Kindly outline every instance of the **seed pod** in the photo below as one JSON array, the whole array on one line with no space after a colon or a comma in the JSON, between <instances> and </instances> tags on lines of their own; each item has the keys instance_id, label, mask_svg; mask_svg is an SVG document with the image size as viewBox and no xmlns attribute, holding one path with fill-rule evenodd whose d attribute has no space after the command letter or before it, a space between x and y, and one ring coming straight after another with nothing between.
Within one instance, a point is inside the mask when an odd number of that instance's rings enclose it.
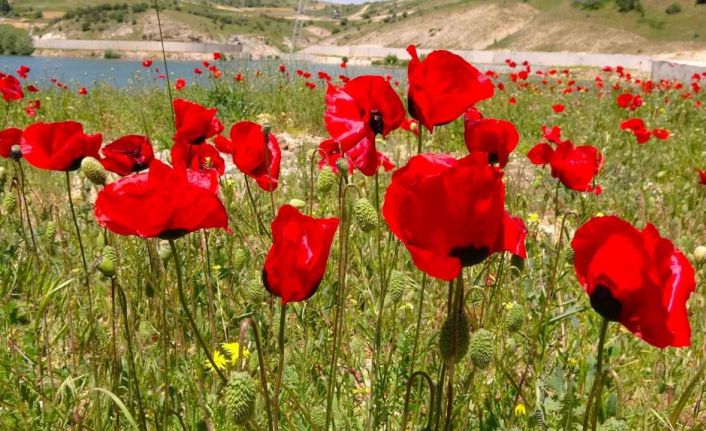
<instances>
[{"instance_id":1,"label":"seed pod","mask_svg":"<svg viewBox=\"0 0 706 431\"><path fill-rule=\"evenodd\" d=\"M316 188L319 192L324 193L328 193L332 189L335 184L336 180L336 175L333 171L329 166L324 166L321 170L317 178L316 184Z\"/></svg>"},{"instance_id":2,"label":"seed pod","mask_svg":"<svg viewBox=\"0 0 706 431\"><path fill-rule=\"evenodd\" d=\"M306 202L300 199L298 199L294 198L296 199L291 199L288 204L296 208L301 209L305 207L306 206Z\"/></svg>"},{"instance_id":3,"label":"seed pod","mask_svg":"<svg viewBox=\"0 0 706 431\"><path fill-rule=\"evenodd\" d=\"M44 232L44 236L48 241L53 242L55 238L57 230L57 228L54 222L50 221L46 223L46 226Z\"/></svg>"},{"instance_id":4,"label":"seed pod","mask_svg":"<svg viewBox=\"0 0 706 431\"><path fill-rule=\"evenodd\" d=\"M9 190L5 195L2 203L3 211L7 214L12 213L16 209L18 201L16 196L12 190Z\"/></svg>"},{"instance_id":5,"label":"seed pod","mask_svg":"<svg viewBox=\"0 0 706 431\"><path fill-rule=\"evenodd\" d=\"M158 253L161 260L164 262L168 261L171 258L172 254L171 248L168 241L162 240L164 241L160 241Z\"/></svg>"},{"instance_id":6,"label":"seed pod","mask_svg":"<svg viewBox=\"0 0 706 431\"><path fill-rule=\"evenodd\" d=\"M312 428L315 430L322 430L325 428L326 414L326 409L322 406L314 406L311 411L310 414Z\"/></svg>"},{"instance_id":7,"label":"seed pod","mask_svg":"<svg viewBox=\"0 0 706 431\"><path fill-rule=\"evenodd\" d=\"M247 293L249 298L251 302L256 303L260 303L264 301L267 296L267 292L260 283L250 283L247 288Z\"/></svg>"},{"instance_id":8,"label":"seed pod","mask_svg":"<svg viewBox=\"0 0 706 431\"><path fill-rule=\"evenodd\" d=\"M117 271L115 271L117 264L117 254L115 248L111 246L104 246L102 253L101 260L98 265L97 268L102 274L108 277L113 277Z\"/></svg>"},{"instance_id":9,"label":"seed pod","mask_svg":"<svg viewBox=\"0 0 706 431\"><path fill-rule=\"evenodd\" d=\"M455 350L452 345L453 337L453 322L455 318L454 314L446 318L441 328L439 335L439 348L442 359L447 363L451 363L452 358L454 363L458 363L466 354L469 348L469 321L464 311L458 316L456 328L456 343Z\"/></svg>"},{"instance_id":10,"label":"seed pod","mask_svg":"<svg viewBox=\"0 0 706 431\"><path fill-rule=\"evenodd\" d=\"M105 169L101 163L96 159L92 157L85 157L81 162L81 172L93 183L97 185L105 185L107 174Z\"/></svg>"},{"instance_id":11,"label":"seed pod","mask_svg":"<svg viewBox=\"0 0 706 431\"><path fill-rule=\"evenodd\" d=\"M234 269L238 272L242 270L245 266L247 262L247 255L245 251L245 250L239 248L234 252L233 259L233 263Z\"/></svg>"},{"instance_id":12,"label":"seed pod","mask_svg":"<svg viewBox=\"0 0 706 431\"><path fill-rule=\"evenodd\" d=\"M369 201L365 198L359 198L356 202L353 209L353 217L357 225L365 232L369 232L373 230L377 227L377 211Z\"/></svg>"},{"instance_id":13,"label":"seed pod","mask_svg":"<svg viewBox=\"0 0 706 431\"><path fill-rule=\"evenodd\" d=\"M339 170L339 173L346 179L349 172L349 166L350 166L348 162L345 158L342 157L337 160L336 161L336 165Z\"/></svg>"},{"instance_id":14,"label":"seed pod","mask_svg":"<svg viewBox=\"0 0 706 431\"><path fill-rule=\"evenodd\" d=\"M706 247L704 246L697 246L693 252L695 261L698 263L704 263L706 260Z\"/></svg>"},{"instance_id":15,"label":"seed pod","mask_svg":"<svg viewBox=\"0 0 706 431\"><path fill-rule=\"evenodd\" d=\"M488 367L492 361L494 351L493 340L493 335L488 331L481 328L474 333L471 337L470 344L470 354L473 364L480 369L484 369Z\"/></svg>"},{"instance_id":16,"label":"seed pod","mask_svg":"<svg viewBox=\"0 0 706 431\"><path fill-rule=\"evenodd\" d=\"M236 372L231 375L225 389L225 403L227 412L237 425L244 425L253 417L257 392L254 382L248 374L241 372Z\"/></svg>"},{"instance_id":17,"label":"seed pod","mask_svg":"<svg viewBox=\"0 0 706 431\"><path fill-rule=\"evenodd\" d=\"M389 296L391 301L396 304L400 302L404 294L405 288L409 285L411 280L401 271L393 270L390 276L389 287Z\"/></svg>"},{"instance_id":18,"label":"seed pod","mask_svg":"<svg viewBox=\"0 0 706 431\"><path fill-rule=\"evenodd\" d=\"M520 330L524 321L524 311L522 307L515 303L512 303L506 311L504 322L506 329L511 332L516 332Z\"/></svg>"}]
</instances>

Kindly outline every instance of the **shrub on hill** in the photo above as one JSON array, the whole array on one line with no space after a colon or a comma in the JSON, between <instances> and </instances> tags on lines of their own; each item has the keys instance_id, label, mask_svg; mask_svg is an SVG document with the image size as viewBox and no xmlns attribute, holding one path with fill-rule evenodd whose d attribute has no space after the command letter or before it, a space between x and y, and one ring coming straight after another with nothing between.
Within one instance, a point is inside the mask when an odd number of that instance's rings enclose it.
<instances>
[{"instance_id":1,"label":"shrub on hill","mask_svg":"<svg viewBox=\"0 0 706 431\"><path fill-rule=\"evenodd\" d=\"M31 55L34 50L32 39L26 30L16 28L9 25L0 24L0 54L7 55Z\"/></svg>"}]
</instances>

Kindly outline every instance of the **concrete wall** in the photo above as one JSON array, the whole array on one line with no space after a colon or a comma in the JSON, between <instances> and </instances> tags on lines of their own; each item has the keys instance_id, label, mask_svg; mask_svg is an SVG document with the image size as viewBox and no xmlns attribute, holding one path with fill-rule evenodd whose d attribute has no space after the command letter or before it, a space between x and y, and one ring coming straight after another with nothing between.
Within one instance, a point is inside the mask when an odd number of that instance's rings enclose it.
<instances>
[{"instance_id":1,"label":"concrete wall","mask_svg":"<svg viewBox=\"0 0 706 431\"><path fill-rule=\"evenodd\" d=\"M161 52L162 46L159 41L131 41L87 40L50 39L34 39L34 48L43 49L72 50L97 50L134 51ZM224 53L238 53L242 52L242 45L236 44L201 43L195 42L164 42L164 49L168 52L211 53L217 51Z\"/></svg>"},{"instance_id":2,"label":"concrete wall","mask_svg":"<svg viewBox=\"0 0 706 431\"><path fill-rule=\"evenodd\" d=\"M651 80L658 81L662 79L669 80L677 80L683 82L691 82L691 77L695 74L701 74L706 72L706 64L702 63L694 63L679 61L653 60L651 72Z\"/></svg>"}]
</instances>

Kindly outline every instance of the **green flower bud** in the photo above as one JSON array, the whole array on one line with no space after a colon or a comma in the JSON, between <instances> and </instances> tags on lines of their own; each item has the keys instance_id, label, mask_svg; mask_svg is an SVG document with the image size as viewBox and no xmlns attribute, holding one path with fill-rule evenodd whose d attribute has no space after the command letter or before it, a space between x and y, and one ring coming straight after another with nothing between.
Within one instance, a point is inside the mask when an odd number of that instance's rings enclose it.
<instances>
[{"instance_id":1,"label":"green flower bud","mask_svg":"<svg viewBox=\"0 0 706 431\"><path fill-rule=\"evenodd\" d=\"M511 332L516 332L520 330L524 321L524 311L522 307L515 303L511 303L507 309L504 319L504 324L507 330Z\"/></svg>"},{"instance_id":2,"label":"green flower bud","mask_svg":"<svg viewBox=\"0 0 706 431\"><path fill-rule=\"evenodd\" d=\"M705 262L706 260L706 247L704 246L697 246L694 251L693 253L695 261L700 264Z\"/></svg>"},{"instance_id":3,"label":"green flower bud","mask_svg":"<svg viewBox=\"0 0 706 431\"><path fill-rule=\"evenodd\" d=\"M298 209L301 209L305 207L306 206L306 202L300 199L291 199L289 202L290 205Z\"/></svg>"},{"instance_id":4,"label":"green flower bud","mask_svg":"<svg viewBox=\"0 0 706 431\"><path fill-rule=\"evenodd\" d=\"M310 414L312 428L315 430L323 430L327 424L325 424L326 418L326 411L325 407L321 406L314 406L311 411Z\"/></svg>"},{"instance_id":5,"label":"green flower bud","mask_svg":"<svg viewBox=\"0 0 706 431\"><path fill-rule=\"evenodd\" d=\"M104 275L108 277L113 277L117 271L115 271L117 264L117 254L115 248L111 246L105 246L103 249L101 259L97 267L98 270Z\"/></svg>"},{"instance_id":6,"label":"green flower bud","mask_svg":"<svg viewBox=\"0 0 706 431\"><path fill-rule=\"evenodd\" d=\"M168 261L171 258L172 254L171 248L168 241L162 240L164 241L160 241L158 253L161 260L164 262Z\"/></svg>"},{"instance_id":7,"label":"green flower bud","mask_svg":"<svg viewBox=\"0 0 706 431\"><path fill-rule=\"evenodd\" d=\"M336 161L336 165L339 170L339 173L346 179L349 172L349 164L347 160L343 157L342 157L337 160Z\"/></svg>"},{"instance_id":8,"label":"green flower bud","mask_svg":"<svg viewBox=\"0 0 706 431\"><path fill-rule=\"evenodd\" d=\"M353 209L353 217L357 225L365 232L369 232L373 230L377 227L377 211L369 201L365 198L359 198L356 202Z\"/></svg>"},{"instance_id":9,"label":"green flower bud","mask_svg":"<svg viewBox=\"0 0 706 431\"><path fill-rule=\"evenodd\" d=\"M249 298L252 303L260 303L264 301L267 297L267 292L265 288L259 283L253 282L248 285L247 290L247 294Z\"/></svg>"},{"instance_id":10,"label":"green flower bud","mask_svg":"<svg viewBox=\"0 0 706 431\"><path fill-rule=\"evenodd\" d=\"M452 359L457 364L466 354L469 347L469 321L464 311L458 317L456 331L456 345L455 350L452 345L454 314L446 318L441 328L439 335L439 346L442 359L447 363L451 363Z\"/></svg>"},{"instance_id":11,"label":"green flower bud","mask_svg":"<svg viewBox=\"0 0 706 431\"><path fill-rule=\"evenodd\" d=\"M484 329L479 329L471 336L470 345L470 354L473 364L480 369L484 369L488 367L492 361L494 354L493 335L488 331Z\"/></svg>"},{"instance_id":12,"label":"green flower bud","mask_svg":"<svg viewBox=\"0 0 706 431\"><path fill-rule=\"evenodd\" d=\"M390 277L389 286L389 296L392 302L396 304L400 302L404 294L405 289L411 284L413 283L402 271L393 270Z\"/></svg>"},{"instance_id":13,"label":"green flower bud","mask_svg":"<svg viewBox=\"0 0 706 431\"><path fill-rule=\"evenodd\" d=\"M225 404L227 413L237 425L245 425L252 417L255 411L255 403L257 394L257 390L254 382L248 374L241 372L236 372L231 375L225 389Z\"/></svg>"},{"instance_id":14,"label":"green flower bud","mask_svg":"<svg viewBox=\"0 0 706 431\"><path fill-rule=\"evenodd\" d=\"M12 190L9 190L5 195L2 203L3 211L7 214L12 213L16 209L18 201L16 196Z\"/></svg>"},{"instance_id":15,"label":"green flower bud","mask_svg":"<svg viewBox=\"0 0 706 431\"><path fill-rule=\"evenodd\" d=\"M324 193L328 193L332 189L336 182L336 175L333 171L329 166L324 166L321 170L317 178L316 184L316 188L319 192Z\"/></svg>"},{"instance_id":16,"label":"green flower bud","mask_svg":"<svg viewBox=\"0 0 706 431\"><path fill-rule=\"evenodd\" d=\"M245 250L239 248L234 252L233 259L233 265L236 272L241 271L245 267L247 263L248 257Z\"/></svg>"},{"instance_id":17,"label":"green flower bud","mask_svg":"<svg viewBox=\"0 0 706 431\"><path fill-rule=\"evenodd\" d=\"M92 157L85 157L81 162L81 172L93 183L97 185L105 185L107 174L105 169L101 163L96 159Z\"/></svg>"},{"instance_id":18,"label":"green flower bud","mask_svg":"<svg viewBox=\"0 0 706 431\"><path fill-rule=\"evenodd\" d=\"M46 223L46 226L44 231L44 235L47 240L53 242L55 238L57 230L57 228L54 222L50 221Z\"/></svg>"}]
</instances>

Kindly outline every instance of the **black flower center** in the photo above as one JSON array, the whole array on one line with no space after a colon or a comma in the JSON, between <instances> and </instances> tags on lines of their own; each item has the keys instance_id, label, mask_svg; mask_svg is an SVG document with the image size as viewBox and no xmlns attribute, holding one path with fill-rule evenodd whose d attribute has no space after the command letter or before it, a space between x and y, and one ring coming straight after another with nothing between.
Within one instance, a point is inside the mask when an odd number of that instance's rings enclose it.
<instances>
[{"instance_id":1,"label":"black flower center","mask_svg":"<svg viewBox=\"0 0 706 431\"><path fill-rule=\"evenodd\" d=\"M607 287L599 284L595 288L593 292L590 296L590 302L593 309L605 318L611 321L619 321L622 308L621 303L615 298Z\"/></svg>"},{"instance_id":2,"label":"black flower center","mask_svg":"<svg viewBox=\"0 0 706 431\"><path fill-rule=\"evenodd\" d=\"M161 239L168 240L174 240L182 237L189 233L190 232L186 229L174 229L170 230L163 231L157 236Z\"/></svg>"},{"instance_id":3,"label":"black flower center","mask_svg":"<svg viewBox=\"0 0 706 431\"><path fill-rule=\"evenodd\" d=\"M493 165L499 162L499 158L498 153L494 153L496 152L488 154L489 164Z\"/></svg>"},{"instance_id":4,"label":"black flower center","mask_svg":"<svg viewBox=\"0 0 706 431\"><path fill-rule=\"evenodd\" d=\"M369 125L375 134L383 134L384 128L384 124L382 114L379 110L372 110L370 114Z\"/></svg>"},{"instance_id":5,"label":"black flower center","mask_svg":"<svg viewBox=\"0 0 706 431\"><path fill-rule=\"evenodd\" d=\"M485 260L489 255L489 249L485 247L476 248L475 246L470 246L466 247L457 247L452 250L449 254L450 256L455 257L461 260L462 266L466 267L475 265Z\"/></svg>"}]
</instances>

